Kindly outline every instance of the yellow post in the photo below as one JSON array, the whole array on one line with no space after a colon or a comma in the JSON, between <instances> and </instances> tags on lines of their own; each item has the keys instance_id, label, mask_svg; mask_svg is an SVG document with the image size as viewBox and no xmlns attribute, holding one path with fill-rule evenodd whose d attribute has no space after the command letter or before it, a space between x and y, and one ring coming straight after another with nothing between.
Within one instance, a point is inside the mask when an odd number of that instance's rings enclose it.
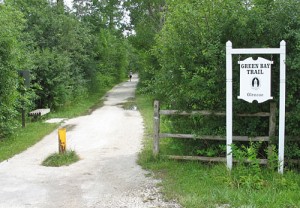
<instances>
[{"instance_id":1,"label":"yellow post","mask_svg":"<svg viewBox=\"0 0 300 208\"><path fill-rule=\"evenodd\" d=\"M65 152L66 150L66 128L60 128L58 131L59 148L59 153L61 154Z\"/></svg>"}]
</instances>

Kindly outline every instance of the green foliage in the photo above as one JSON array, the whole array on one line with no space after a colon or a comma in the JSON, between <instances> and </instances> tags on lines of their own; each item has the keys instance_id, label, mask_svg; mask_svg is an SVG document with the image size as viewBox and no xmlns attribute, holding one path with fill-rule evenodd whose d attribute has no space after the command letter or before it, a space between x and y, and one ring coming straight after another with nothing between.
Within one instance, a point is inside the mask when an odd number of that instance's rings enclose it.
<instances>
[{"instance_id":1,"label":"green foliage","mask_svg":"<svg viewBox=\"0 0 300 208\"><path fill-rule=\"evenodd\" d=\"M188 0L183 1L175 0L166 1L167 9L164 13L165 21L161 31L157 30L156 43L152 47L134 44L138 48L142 48L140 54L141 59L146 61L142 62L141 83L141 92L151 93L170 109L225 111L225 80L225 60L225 46L227 41L231 39L234 48L258 48L265 47L278 48L280 41L284 39L287 43L287 65L288 69L287 78L287 111L293 113L287 118L286 129L287 135L299 135L298 125L300 121L299 115L299 74L297 70L299 66L299 23L300 5L299 1L292 0L286 1L282 0L276 1L253 1L227 0L218 2L207 0L198 1ZM247 119L234 117L234 135L244 135L255 136L268 134L268 120L258 119ZM234 113L269 111L269 102L250 104L237 99L233 99ZM276 55L263 57L275 60L272 69L272 95L277 103L279 98L279 57ZM233 83L239 83L238 64L234 64ZM237 97L239 91L238 86L234 84L233 89L233 98ZM225 125L224 119L214 122L222 129ZM238 59L242 60L248 56L234 56L233 63L237 63ZM135 40L143 39L143 35L137 31ZM211 134L215 134L215 126L207 129ZM149 25L152 21L146 21ZM156 10L157 15L161 14ZM178 124L176 128L181 128Z\"/></svg>"},{"instance_id":2,"label":"green foliage","mask_svg":"<svg viewBox=\"0 0 300 208\"><path fill-rule=\"evenodd\" d=\"M152 171L155 176L162 179L161 187L164 194L170 200L174 199L180 203L182 207L191 208L224 207L269 207L273 208L290 207L299 207L300 203L299 199L300 183L299 173L290 171L285 171L283 175L276 173L277 169L271 169L275 167L271 165L269 169L265 168L257 169L257 165L234 165L233 169L230 173L225 164L220 164L185 161L174 161L159 157L155 159L152 155L152 148L153 114L152 99L148 96L138 94L137 99L138 107L144 119L145 129L145 133L144 148L140 154L138 162L145 168ZM239 149L246 158L255 158L259 144L257 144ZM272 147L273 157L274 165L277 165L277 161L275 147ZM161 141L161 150L165 152L165 139ZM170 148L172 143L166 144Z\"/></svg>"},{"instance_id":3,"label":"green foliage","mask_svg":"<svg viewBox=\"0 0 300 208\"><path fill-rule=\"evenodd\" d=\"M61 154L57 153L55 153L46 158L42 163L42 165L46 166L57 167L63 166L67 166L76 162L80 159L78 155L77 155L75 151L71 150L70 151L66 151L66 152Z\"/></svg>"},{"instance_id":4,"label":"green foliage","mask_svg":"<svg viewBox=\"0 0 300 208\"><path fill-rule=\"evenodd\" d=\"M288 141L290 142L286 142L285 147L285 157L289 159L295 159L300 158L300 146L299 142L298 142Z\"/></svg>"},{"instance_id":5,"label":"green foliage","mask_svg":"<svg viewBox=\"0 0 300 208\"><path fill-rule=\"evenodd\" d=\"M29 41L28 48L32 55L33 66L31 66L33 78L32 84L36 86L36 93L38 97L35 104L39 107L47 107L56 108L85 93L86 87L83 68L85 63L88 62L88 53L86 53L91 36L88 33L88 28L79 22L72 16L59 13L56 12L56 7L52 7L46 2L40 0L39 5L31 2L15 1L14 6L19 7L27 18L27 26L25 30L30 35L31 41Z\"/></svg>"},{"instance_id":6,"label":"green foliage","mask_svg":"<svg viewBox=\"0 0 300 208\"><path fill-rule=\"evenodd\" d=\"M272 172L276 171L278 167L278 160L276 147L272 144L266 152L268 156L268 168L262 167L259 162L260 154L260 150L262 143L256 142L250 142L249 146L242 145L239 147L233 144L232 149L233 157L238 161L233 170L230 177L229 184L237 188L240 188L244 186L249 189L262 189L270 185L268 176L272 175Z\"/></svg>"},{"instance_id":7,"label":"green foliage","mask_svg":"<svg viewBox=\"0 0 300 208\"><path fill-rule=\"evenodd\" d=\"M111 78L115 84L116 83L124 79L127 73L129 63L128 58L128 54L126 50L129 44L124 39L120 39L109 30L105 29L100 31L98 43L97 48L97 58L100 61L99 66L99 70L98 72Z\"/></svg>"},{"instance_id":8,"label":"green foliage","mask_svg":"<svg viewBox=\"0 0 300 208\"><path fill-rule=\"evenodd\" d=\"M130 23L131 27L127 28L131 31L134 30L134 35L127 37L136 50L136 53L138 58L135 64L134 71L138 71L140 79L139 85L144 87L138 89L143 92L152 93L152 88L149 86L153 86L153 81L156 75L156 70L160 67L157 62L156 59L151 52L152 49L155 44L155 36L162 28L165 20L166 4L165 0L129 0L124 2L124 7L130 12L130 16L131 20Z\"/></svg>"},{"instance_id":9,"label":"green foliage","mask_svg":"<svg viewBox=\"0 0 300 208\"><path fill-rule=\"evenodd\" d=\"M59 126L56 124L49 124L42 122L34 122L32 123L27 123L25 128L20 127L15 129L13 134L9 136L6 136L6 138L0 140L0 160L1 162L8 159L21 152L27 149L39 141L45 136L51 132Z\"/></svg>"},{"instance_id":10,"label":"green foliage","mask_svg":"<svg viewBox=\"0 0 300 208\"><path fill-rule=\"evenodd\" d=\"M34 70L35 74L35 82L41 86L41 89L36 91L39 96L39 101L41 107L48 107L53 108L57 107L66 103L69 98L70 100L72 93L72 87L76 87L74 82L72 79L72 75L70 72L71 60L64 54L60 54L56 51L51 51L47 50L37 52L36 55L37 62L36 64L37 68Z\"/></svg>"},{"instance_id":11,"label":"green foliage","mask_svg":"<svg viewBox=\"0 0 300 208\"><path fill-rule=\"evenodd\" d=\"M135 35L130 38L134 46L138 49L146 51L152 48L155 43L155 36L160 30L163 26L164 20L164 16L166 8L165 6L166 2L163 0L127 0L124 4L124 8L128 10L130 14L131 21L130 22L132 27L127 29L134 29Z\"/></svg>"},{"instance_id":12,"label":"green foliage","mask_svg":"<svg viewBox=\"0 0 300 208\"><path fill-rule=\"evenodd\" d=\"M16 126L15 117L16 119L17 113L16 108L21 106L17 106L16 99L18 99L20 95L18 91L17 91L19 83L18 75L18 71L26 62L26 60L22 54L23 50L22 35L22 31L24 27L25 22L23 18L22 13L15 11L11 6L5 5L0 4L0 70L0 139L10 133Z\"/></svg>"},{"instance_id":13,"label":"green foliage","mask_svg":"<svg viewBox=\"0 0 300 208\"><path fill-rule=\"evenodd\" d=\"M232 146L232 150L233 156L238 162L237 168L234 169L232 175L232 184L238 188L241 186L245 186L248 188L260 189L262 188L264 184L264 180L262 178L262 174L261 169L259 164L258 153L260 144L256 143L250 142L250 146L248 146L242 145L241 148L240 148L233 144ZM246 165L243 163L247 161L250 164Z\"/></svg>"},{"instance_id":14,"label":"green foliage","mask_svg":"<svg viewBox=\"0 0 300 208\"><path fill-rule=\"evenodd\" d=\"M222 144L218 144L220 145L213 143L215 144L207 144L206 147L202 147L197 150L197 154L202 155L200 156L215 157L220 156L220 154L221 154L225 155L224 154L226 151L226 145Z\"/></svg>"}]
</instances>

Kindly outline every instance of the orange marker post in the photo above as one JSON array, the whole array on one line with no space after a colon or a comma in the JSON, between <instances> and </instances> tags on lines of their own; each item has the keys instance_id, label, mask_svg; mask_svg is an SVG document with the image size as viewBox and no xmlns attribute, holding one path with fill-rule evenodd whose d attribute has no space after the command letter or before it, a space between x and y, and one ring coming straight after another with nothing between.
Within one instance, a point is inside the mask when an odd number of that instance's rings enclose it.
<instances>
[{"instance_id":1,"label":"orange marker post","mask_svg":"<svg viewBox=\"0 0 300 208\"><path fill-rule=\"evenodd\" d=\"M61 154L65 153L66 149L66 128L61 128L58 130L58 134L59 150L59 154Z\"/></svg>"}]
</instances>

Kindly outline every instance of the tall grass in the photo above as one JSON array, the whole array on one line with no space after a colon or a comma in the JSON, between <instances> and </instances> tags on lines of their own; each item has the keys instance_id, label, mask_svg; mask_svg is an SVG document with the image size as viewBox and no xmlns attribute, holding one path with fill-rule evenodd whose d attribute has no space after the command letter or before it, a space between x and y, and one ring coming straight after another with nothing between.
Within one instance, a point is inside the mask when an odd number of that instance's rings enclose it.
<instances>
[{"instance_id":1,"label":"tall grass","mask_svg":"<svg viewBox=\"0 0 300 208\"><path fill-rule=\"evenodd\" d=\"M182 206L187 208L228 207L266 207L271 208L294 207L300 207L300 178L299 174L291 171L286 171L283 176L279 174L274 170L269 170L265 167L261 167L260 172L256 174L256 169L252 170L250 166L241 165L241 166L234 165L233 171L229 172L224 163L210 163L173 161L165 158L161 155L157 160L152 157L152 145L153 113L152 100L146 96L138 95L137 100L138 107L143 115L146 132L145 133L144 148L139 156L139 165L154 172L157 177L163 179L162 183L163 191L167 198L176 199ZM170 143L167 141L161 141L162 155L165 151L170 152Z\"/></svg>"}]
</instances>

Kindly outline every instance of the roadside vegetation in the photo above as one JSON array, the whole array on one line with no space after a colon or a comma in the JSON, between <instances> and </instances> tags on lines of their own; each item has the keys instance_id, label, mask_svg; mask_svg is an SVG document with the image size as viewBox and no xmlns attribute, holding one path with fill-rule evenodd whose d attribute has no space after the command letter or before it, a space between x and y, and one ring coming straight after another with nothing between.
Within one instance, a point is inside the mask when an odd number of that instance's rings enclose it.
<instances>
[{"instance_id":1,"label":"roadside vegetation","mask_svg":"<svg viewBox=\"0 0 300 208\"><path fill-rule=\"evenodd\" d=\"M14 133L5 139L0 140L0 162L7 160L13 156L25 150L30 147L34 144L38 142L42 138L51 132L58 127L58 124L49 124L38 121L40 122L28 123L27 122L26 128L19 128L15 129Z\"/></svg>"},{"instance_id":2,"label":"roadside vegetation","mask_svg":"<svg viewBox=\"0 0 300 208\"><path fill-rule=\"evenodd\" d=\"M63 166L67 166L76 162L80 160L79 156L77 154L74 150L67 150L66 152L59 154L61 153L54 153L46 158L42 163L43 166L58 167Z\"/></svg>"},{"instance_id":3,"label":"roadside vegetation","mask_svg":"<svg viewBox=\"0 0 300 208\"><path fill-rule=\"evenodd\" d=\"M139 94L137 98L138 107L144 118L145 130L145 138L143 151L139 155L139 163L144 168L154 172L155 177L162 179L162 189L166 197L170 199L176 199L184 208L231 207L268 207L272 208L295 207L300 207L300 202L298 194L300 191L300 176L297 170L290 170L286 169L284 175L278 174L275 165L270 167L260 166L255 162L247 165L243 163L234 164L232 172L228 171L225 163L211 163L188 161L176 161L165 158L164 155L174 153L174 146L177 145L175 140L162 140L160 145L161 149L159 158L154 158L152 154L153 128L153 100L147 96ZM246 150L239 150L240 155L244 154L244 157L253 157L255 153L255 147L247 148L248 152L254 152L247 155ZM167 130L164 125L162 129ZM176 149L180 149L180 145Z\"/></svg>"}]
</instances>

